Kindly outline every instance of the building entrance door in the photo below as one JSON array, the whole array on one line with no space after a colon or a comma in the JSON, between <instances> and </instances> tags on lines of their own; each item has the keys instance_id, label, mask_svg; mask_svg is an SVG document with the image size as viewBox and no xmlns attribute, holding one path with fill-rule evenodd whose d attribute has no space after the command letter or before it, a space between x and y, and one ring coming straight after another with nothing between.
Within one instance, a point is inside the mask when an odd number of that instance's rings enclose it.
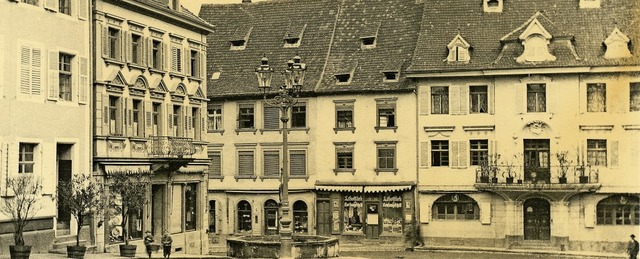
<instances>
[{"instance_id":1,"label":"building entrance door","mask_svg":"<svg viewBox=\"0 0 640 259\"><path fill-rule=\"evenodd\" d=\"M549 202L543 199L537 198L526 200L523 206L524 224L524 240L550 240L550 206Z\"/></svg>"},{"instance_id":2,"label":"building entrance door","mask_svg":"<svg viewBox=\"0 0 640 259\"><path fill-rule=\"evenodd\" d=\"M330 200L318 200L316 209L317 213L316 221L317 219L317 234L323 236L331 236L331 226L332 222L331 213Z\"/></svg>"},{"instance_id":3,"label":"building entrance door","mask_svg":"<svg viewBox=\"0 0 640 259\"><path fill-rule=\"evenodd\" d=\"M264 213L265 227L264 234L267 235L276 235L278 232L278 205L276 201L274 200L267 200L264 205Z\"/></svg>"},{"instance_id":4,"label":"building entrance door","mask_svg":"<svg viewBox=\"0 0 640 259\"><path fill-rule=\"evenodd\" d=\"M550 148L549 139L524 139L524 180L536 183L550 183L550 169L549 165L550 155Z\"/></svg>"},{"instance_id":5,"label":"building entrance door","mask_svg":"<svg viewBox=\"0 0 640 259\"><path fill-rule=\"evenodd\" d=\"M164 206L165 202L163 202L165 197L165 184L152 184L152 201L151 208L152 206L151 217L151 230L155 240L159 240L163 234L164 222Z\"/></svg>"},{"instance_id":6,"label":"building entrance door","mask_svg":"<svg viewBox=\"0 0 640 259\"><path fill-rule=\"evenodd\" d=\"M365 207L366 209L366 223L365 234L367 239L375 239L379 238L380 230L380 225L379 209L377 201L376 203L367 203Z\"/></svg>"},{"instance_id":7,"label":"building entrance door","mask_svg":"<svg viewBox=\"0 0 640 259\"><path fill-rule=\"evenodd\" d=\"M69 144L57 144L57 171L58 181L70 181L72 177L72 149L73 145ZM57 235L68 235L70 231L71 214L69 206L61 204L59 199L57 201L57 226L56 224Z\"/></svg>"}]
</instances>

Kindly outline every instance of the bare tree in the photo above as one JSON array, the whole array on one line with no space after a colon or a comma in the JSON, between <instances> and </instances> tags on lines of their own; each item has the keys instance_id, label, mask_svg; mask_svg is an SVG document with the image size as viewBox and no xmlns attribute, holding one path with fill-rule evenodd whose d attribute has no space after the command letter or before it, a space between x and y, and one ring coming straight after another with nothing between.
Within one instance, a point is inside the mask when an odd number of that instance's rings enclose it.
<instances>
[{"instance_id":1,"label":"bare tree","mask_svg":"<svg viewBox=\"0 0 640 259\"><path fill-rule=\"evenodd\" d=\"M7 179L6 186L8 192L12 192L7 196L11 196L3 199L3 205L0 211L7 216L11 217L14 228L14 241L16 246L24 246L24 240L23 233L25 228L41 207L38 203L43 184L33 176L18 176Z\"/></svg>"}]
</instances>

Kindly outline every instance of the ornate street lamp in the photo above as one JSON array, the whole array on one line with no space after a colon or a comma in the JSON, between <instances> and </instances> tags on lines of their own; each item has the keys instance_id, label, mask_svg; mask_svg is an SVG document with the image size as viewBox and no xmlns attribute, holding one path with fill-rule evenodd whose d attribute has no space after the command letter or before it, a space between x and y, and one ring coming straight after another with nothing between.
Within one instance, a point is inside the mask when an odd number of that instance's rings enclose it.
<instances>
[{"instance_id":1,"label":"ornate street lamp","mask_svg":"<svg viewBox=\"0 0 640 259\"><path fill-rule=\"evenodd\" d=\"M285 85L279 87L276 94L270 100L267 95L271 95L271 82L273 70L269 65L265 55L261 60L261 64L257 67L255 72L258 80L258 88L262 92L265 103L270 106L279 108L281 112L280 120L283 124L282 132L283 136L282 147L283 145L282 169L280 194L280 230L279 232L281 245L280 252L280 258L292 258L292 230L291 226L292 218L288 198L289 167L288 160L288 131L287 124L289 120L288 113L289 109L295 105L303 86L306 68L306 64L302 63L300 58L297 54L295 57L287 62L287 67L282 73L284 77Z\"/></svg>"}]
</instances>

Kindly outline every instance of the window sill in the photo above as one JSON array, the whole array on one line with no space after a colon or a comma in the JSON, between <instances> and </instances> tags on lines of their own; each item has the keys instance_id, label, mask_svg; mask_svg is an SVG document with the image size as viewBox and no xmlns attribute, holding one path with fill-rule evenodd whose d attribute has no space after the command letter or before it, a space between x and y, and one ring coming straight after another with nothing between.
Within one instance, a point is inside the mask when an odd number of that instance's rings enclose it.
<instances>
[{"instance_id":1,"label":"window sill","mask_svg":"<svg viewBox=\"0 0 640 259\"><path fill-rule=\"evenodd\" d=\"M211 133L220 133L218 134L223 135L225 131L226 130L209 130L206 132Z\"/></svg>"},{"instance_id":2,"label":"window sill","mask_svg":"<svg viewBox=\"0 0 640 259\"><path fill-rule=\"evenodd\" d=\"M338 173L352 173L350 174L355 175L356 169L333 169L334 172L337 177Z\"/></svg>"},{"instance_id":3,"label":"window sill","mask_svg":"<svg viewBox=\"0 0 640 259\"><path fill-rule=\"evenodd\" d=\"M253 175L236 175L234 176L236 180L237 181L241 179L251 179L255 182L257 178L257 176Z\"/></svg>"},{"instance_id":4,"label":"window sill","mask_svg":"<svg viewBox=\"0 0 640 259\"><path fill-rule=\"evenodd\" d=\"M287 129L290 131L305 131L305 133L307 133L308 135L308 133L310 129L311 128L305 127L306 128L300 127L294 127Z\"/></svg>"},{"instance_id":5,"label":"window sill","mask_svg":"<svg viewBox=\"0 0 640 259\"><path fill-rule=\"evenodd\" d=\"M126 66L125 65L125 63L114 59L108 58L104 58L104 62L108 65L116 65L122 67Z\"/></svg>"},{"instance_id":6,"label":"window sill","mask_svg":"<svg viewBox=\"0 0 640 259\"><path fill-rule=\"evenodd\" d=\"M130 69L137 69L143 72L146 70L146 67L136 63L129 63L127 64Z\"/></svg>"},{"instance_id":7,"label":"window sill","mask_svg":"<svg viewBox=\"0 0 640 259\"><path fill-rule=\"evenodd\" d=\"M198 82L202 82L203 80L202 78L198 78L193 76L188 76L188 80L191 82L195 81Z\"/></svg>"},{"instance_id":8,"label":"window sill","mask_svg":"<svg viewBox=\"0 0 640 259\"><path fill-rule=\"evenodd\" d=\"M177 77L183 79L186 77L183 73L182 75L181 72L169 72L169 74L171 78L175 78Z\"/></svg>"},{"instance_id":9,"label":"window sill","mask_svg":"<svg viewBox=\"0 0 640 259\"><path fill-rule=\"evenodd\" d=\"M145 142L149 140L143 137L135 136L133 137L129 137L130 141L143 142Z\"/></svg>"},{"instance_id":10,"label":"window sill","mask_svg":"<svg viewBox=\"0 0 640 259\"><path fill-rule=\"evenodd\" d=\"M260 176L260 178L263 182L266 178L266 180L278 180L280 179L280 175L264 175Z\"/></svg>"},{"instance_id":11,"label":"window sill","mask_svg":"<svg viewBox=\"0 0 640 259\"><path fill-rule=\"evenodd\" d=\"M289 175L289 179L305 179L303 180L308 181L309 177L308 175Z\"/></svg>"},{"instance_id":12,"label":"window sill","mask_svg":"<svg viewBox=\"0 0 640 259\"><path fill-rule=\"evenodd\" d=\"M237 134L238 135L242 132L251 132L255 135L257 131L257 129L253 128L251 129L235 129L235 131Z\"/></svg>"},{"instance_id":13,"label":"window sill","mask_svg":"<svg viewBox=\"0 0 640 259\"><path fill-rule=\"evenodd\" d=\"M155 74L153 73L157 74L164 75L166 72L159 69L154 68L150 68L148 69L151 74Z\"/></svg>"},{"instance_id":14,"label":"window sill","mask_svg":"<svg viewBox=\"0 0 640 259\"><path fill-rule=\"evenodd\" d=\"M224 176L220 175L213 175L209 174L208 179L217 179L221 181L219 182L223 182L224 178Z\"/></svg>"},{"instance_id":15,"label":"window sill","mask_svg":"<svg viewBox=\"0 0 640 259\"><path fill-rule=\"evenodd\" d=\"M398 127L397 126L391 127L382 127L376 126L375 129L377 133L381 130L393 130L395 134L395 131L396 133Z\"/></svg>"},{"instance_id":16,"label":"window sill","mask_svg":"<svg viewBox=\"0 0 640 259\"><path fill-rule=\"evenodd\" d=\"M377 168L374 170L378 176L380 174L378 173L385 172L393 172L395 176L397 174L398 170L397 168L391 169L381 169Z\"/></svg>"},{"instance_id":17,"label":"window sill","mask_svg":"<svg viewBox=\"0 0 640 259\"><path fill-rule=\"evenodd\" d=\"M264 132L277 132L281 133L282 131L283 130L279 128L277 129L261 129L259 130L261 134L264 134Z\"/></svg>"},{"instance_id":18,"label":"window sill","mask_svg":"<svg viewBox=\"0 0 640 259\"><path fill-rule=\"evenodd\" d=\"M107 135L107 140L114 140L123 141L127 140L127 137L125 137L121 135L109 135L108 137Z\"/></svg>"},{"instance_id":19,"label":"window sill","mask_svg":"<svg viewBox=\"0 0 640 259\"><path fill-rule=\"evenodd\" d=\"M338 131L352 131L350 132L354 133L356 129L355 127L347 127L343 128L333 128L334 132L337 134Z\"/></svg>"}]
</instances>

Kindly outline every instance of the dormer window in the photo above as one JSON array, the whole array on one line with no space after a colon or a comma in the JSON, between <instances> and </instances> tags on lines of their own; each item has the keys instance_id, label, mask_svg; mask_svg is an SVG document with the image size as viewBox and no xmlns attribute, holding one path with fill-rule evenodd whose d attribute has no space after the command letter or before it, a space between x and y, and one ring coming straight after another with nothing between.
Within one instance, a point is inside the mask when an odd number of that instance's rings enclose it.
<instances>
[{"instance_id":1,"label":"dormer window","mask_svg":"<svg viewBox=\"0 0 640 259\"><path fill-rule=\"evenodd\" d=\"M351 79L351 74L347 73L348 74L336 74L334 75L336 79L336 84L349 84Z\"/></svg>"},{"instance_id":2,"label":"dormer window","mask_svg":"<svg viewBox=\"0 0 640 259\"><path fill-rule=\"evenodd\" d=\"M524 46L524 50L521 56L516 59L517 63L534 62L556 61L556 57L549 52L548 46L552 37L552 35L545 29L542 26L536 17L529 25L519 37L519 38Z\"/></svg>"},{"instance_id":3,"label":"dormer window","mask_svg":"<svg viewBox=\"0 0 640 259\"><path fill-rule=\"evenodd\" d=\"M374 48L375 46L376 41L376 37L362 37L361 40L361 47L364 48Z\"/></svg>"},{"instance_id":4,"label":"dormer window","mask_svg":"<svg viewBox=\"0 0 640 259\"><path fill-rule=\"evenodd\" d=\"M244 40L235 40L231 41L231 44L232 48L234 47L238 48L236 47L243 47L245 46L245 42L247 41Z\"/></svg>"},{"instance_id":5,"label":"dormer window","mask_svg":"<svg viewBox=\"0 0 640 259\"><path fill-rule=\"evenodd\" d=\"M363 26L360 31L361 35L360 39L361 45L361 49L366 49L375 48L376 46L376 40L378 32L380 26L380 22L376 22L378 23L371 23L363 24Z\"/></svg>"},{"instance_id":6,"label":"dormer window","mask_svg":"<svg viewBox=\"0 0 640 259\"><path fill-rule=\"evenodd\" d=\"M607 38L604 42L606 46L606 51L603 58L608 59L626 58L632 56L629 49L629 45L630 39L624 34L616 27L613 31Z\"/></svg>"},{"instance_id":7,"label":"dormer window","mask_svg":"<svg viewBox=\"0 0 640 259\"><path fill-rule=\"evenodd\" d=\"M449 48L449 53L446 61L450 63L453 62L468 63L470 60L470 52L469 54L470 44L458 33L454 39L447 45L448 50Z\"/></svg>"},{"instance_id":8,"label":"dormer window","mask_svg":"<svg viewBox=\"0 0 640 259\"><path fill-rule=\"evenodd\" d=\"M289 25L283 39L284 39L284 46L282 47L289 48L296 48L300 46L300 43L306 27L306 24L302 24L292 22Z\"/></svg>"},{"instance_id":9,"label":"dormer window","mask_svg":"<svg viewBox=\"0 0 640 259\"><path fill-rule=\"evenodd\" d=\"M490 13L491 12L495 12L499 13L502 12L503 8L503 0L483 0L483 6L484 12Z\"/></svg>"},{"instance_id":10,"label":"dormer window","mask_svg":"<svg viewBox=\"0 0 640 259\"><path fill-rule=\"evenodd\" d=\"M397 82L399 77L399 72L397 71L386 71L388 72L383 72L384 76L384 78L383 82Z\"/></svg>"},{"instance_id":11,"label":"dormer window","mask_svg":"<svg viewBox=\"0 0 640 259\"><path fill-rule=\"evenodd\" d=\"M241 27L237 29L236 30L231 37L230 44L231 42L230 50L244 50L246 47L252 28L250 27Z\"/></svg>"}]
</instances>

